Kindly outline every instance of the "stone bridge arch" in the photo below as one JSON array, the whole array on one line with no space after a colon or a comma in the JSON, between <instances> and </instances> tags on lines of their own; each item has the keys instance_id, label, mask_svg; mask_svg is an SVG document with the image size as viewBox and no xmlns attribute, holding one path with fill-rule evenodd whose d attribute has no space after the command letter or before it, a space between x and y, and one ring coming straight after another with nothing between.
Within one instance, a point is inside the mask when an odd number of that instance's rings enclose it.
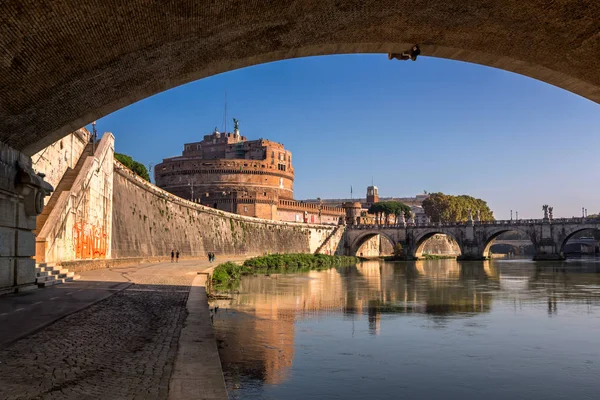
<instances>
[{"instance_id":1,"label":"stone bridge arch","mask_svg":"<svg viewBox=\"0 0 600 400\"><path fill-rule=\"evenodd\" d=\"M458 233L451 229L446 229L442 227L432 227L434 228L417 229L413 230L411 235L409 237L409 246L410 256L417 259L421 258L425 242L436 234L441 234L449 236L457 243L462 254L464 254L461 237Z\"/></svg>"},{"instance_id":2,"label":"stone bridge arch","mask_svg":"<svg viewBox=\"0 0 600 400\"><path fill-rule=\"evenodd\" d=\"M593 230L600 231L600 223L587 223L589 224L574 225L567 227L563 227L563 229L558 231L556 235L555 241L558 247L559 254L564 254L564 250L567 243L574 235L583 231L589 230Z\"/></svg>"},{"instance_id":3,"label":"stone bridge arch","mask_svg":"<svg viewBox=\"0 0 600 400\"><path fill-rule=\"evenodd\" d=\"M596 39L600 9L574 0L550 2L540 11L540 0L488 0L485 5L459 0L433 0L416 5L410 0L358 2L297 0L293 3L255 0L224 0L214 3L191 0L175 0L168 2L123 2L116 8L112 2L73 2L7 0L2 3L0 47L3 51L0 66L0 142L30 155L85 124L152 95L197 79L256 64L307 56L355 53L401 53L417 42L421 47L421 55L477 63L525 75L554 85L600 103L600 71L597 67L600 45Z\"/></svg>"},{"instance_id":4,"label":"stone bridge arch","mask_svg":"<svg viewBox=\"0 0 600 400\"><path fill-rule=\"evenodd\" d=\"M362 232L353 239L349 246L351 256L357 255L358 251L363 244L368 240L378 235L380 235L386 239L391 243L393 248L398 242L394 237L384 230L369 230Z\"/></svg>"},{"instance_id":5,"label":"stone bridge arch","mask_svg":"<svg viewBox=\"0 0 600 400\"><path fill-rule=\"evenodd\" d=\"M509 225L501 227L488 229L484 229L482 240L480 240L479 250L478 252L480 257L483 259L488 257L490 249L493 244L494 240L499 236L504 233L516 231L525 235L530 240L534 247L534 253L537 249L535 234L522 226L513 226Z\"/></svg>"}]
</instances>

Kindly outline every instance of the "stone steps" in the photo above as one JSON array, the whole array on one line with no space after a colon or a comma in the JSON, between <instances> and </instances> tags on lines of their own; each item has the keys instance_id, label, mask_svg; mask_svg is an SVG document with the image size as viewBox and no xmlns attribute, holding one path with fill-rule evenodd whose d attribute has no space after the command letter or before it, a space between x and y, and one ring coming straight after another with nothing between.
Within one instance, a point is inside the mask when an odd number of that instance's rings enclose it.
<instances>
[{"instance_id":1,"label":"stone steps","mask_svg":"<svg viewBox=\"0 0 600 400\"><path fill-rule=\"evenodd\" d=\"M36 283L38 287L42 288L76 280L80 279L80 276L76 274L58 266L49 265L45 263L36 265Z\"/></svg>"}]
</instances>

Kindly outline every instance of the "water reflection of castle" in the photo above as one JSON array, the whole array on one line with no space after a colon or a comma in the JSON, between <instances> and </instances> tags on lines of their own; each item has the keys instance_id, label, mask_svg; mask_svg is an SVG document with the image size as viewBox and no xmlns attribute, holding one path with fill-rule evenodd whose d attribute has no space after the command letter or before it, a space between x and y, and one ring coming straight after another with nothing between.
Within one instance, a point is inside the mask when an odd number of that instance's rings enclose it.
<instances>
[{"instance_id":1,"label":"water reflection of castle","mask_svg":"<svg viewBox=\"0 0 600 400\"><path fill-rule=\"evenodd\" d=\"M382 328L382 314L424 314L439 321L451 316L467 317L491 311L492 298L520 302L537 301L547 296L549 313L557 313L557 300L599 303L600 293L590 297L589 285L600 286L600 273L583 269L577 273L570 267L568 277L563 268L522 268L512 268L506 263L499 271L491 262L460 264L453 260L439 260L399 264L366 262L354 267L334 269L302 275L284 275L268 277L248 277L243 280L239 294L232 300L219 300L220 310L215 320L216 336L227 343L227 347L220 351L222 362L246 365L243 376L249 376L269 384L275 384L285 380L293 361L296 323L305 318L317 318L329 314L336 314L355 321L359 324L366 323L370 334L378 334Z\"/></svg>"},{"instance_id":2,"label":"water reflection of castle","mask_svg":"<svg viewBox=\"0 0 600 400\"><path fill-rule=\"evenodd\" d=\"M418 262L401 266L376 262L366 262L354 267L309 272L305 275L284 275L269 277L248 277L243 280L239 294L232 300L222 300L215 302L221 306L215 320L216 335L228 345L220 351L223 363L237 363L241 365L253 365L252 371L245 371L245 375L273 384L284 381L294 356L295 322L304 318L313 318L332 313L355 319L359 324L366 318L370 334L378 334L381 329L381 315L388 313L424 313L439 316L456 313L476 313L489 311L491 298L489 294L480 291L475 283L477 279L487 279L486 271L480 267L468 272L461 270L456 262L446 265L443 260L439 264ZM474 283L460 285L452 284L465 276Z\"/></svg>"}]
</instances>

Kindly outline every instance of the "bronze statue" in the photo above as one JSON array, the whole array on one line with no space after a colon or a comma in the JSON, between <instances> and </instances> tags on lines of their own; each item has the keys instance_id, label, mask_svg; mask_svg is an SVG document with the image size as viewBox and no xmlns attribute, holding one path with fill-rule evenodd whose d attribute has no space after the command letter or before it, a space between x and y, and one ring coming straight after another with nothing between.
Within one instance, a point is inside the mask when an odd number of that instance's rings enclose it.
<instances>
[{"instance_id":1,"label":"bronze statue","mask_svg":"<svg viewBox=\"0 0 600 400\"><path fill-rule=\"evenodd\" d=\"M239 129L239 120L235 118L233 118L234 126L234 131L238 131Z\"/></svg>"}]
</instances>

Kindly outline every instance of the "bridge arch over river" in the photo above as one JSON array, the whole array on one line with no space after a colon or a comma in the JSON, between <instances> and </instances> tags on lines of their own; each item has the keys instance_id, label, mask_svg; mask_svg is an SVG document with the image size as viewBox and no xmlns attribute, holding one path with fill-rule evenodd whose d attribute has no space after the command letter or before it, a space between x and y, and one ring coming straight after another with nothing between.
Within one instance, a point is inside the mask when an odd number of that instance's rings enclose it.
<instances>
[{"instance_id":1,"label":"bridge arch over river","mask_svg":"<svg viewBox=\"0 0 600 400\"><path fill-rule=\"evenodd\" d=\"M400 244L404 250L407 258L416 259L421 258L424 242L435 234L443 234L449 236L457 242L461 252L459 259L478 260L487 258L491 246L496 238L503 233L513 231L519 231L529 238L533 244L536 260L549 260L564 259L564 248L568 241L577 233L588 230L600 230L600 219L576 218L551 220L546 218L537 220L518 220L483 222L473 222L442 224L427 224L423 225L413 224L383 225L351 225L347 227L345 234L345 244L346 252L352 255L356 254L357 246L369 237L379 234L384 235L395 245Z\"/></svg>"},{"instance_id":2,"label":"bridge arch over river","mask_svg":"<svg viewBox=\"0 0 600 400\"><path fill-rule=\"evenodd\" d=\"M25 276L31 281L33 270L29 258L32 246L20 244L34 242L35 216L42 212L45 197L53 189L31 167L31 155L79 128L112 112L150 96L197 79L256 64L307 56L356 53L403 53L418 43L422 55L482 64L538 79L600 103L600 43L598 32L600 9L597 2L525 0L489 0L485 2L466 2L462 0L433 0L417 3L411 0L321 0L272 1L250 0L222 0L218 1L174 0L168 2L20 0L4 0L0 11L0 165L1 209L7 213L2 227L20 240L11 244L4 254L19 254L23 262L4 256L15 277ZM482 239L472 239L467 228L464 238L456 235L464 255L474 256L481 253ZM540 254L558 254L561 246L536 230L536 239Z\"/></svg>"},{"instance_id":3,"label":"bridge arch over river","mask_svg":"<svg viewBox=\"0 0 600 400\"><path fill-rule=\"evenodd\" d=\"M1 34L0 83L3 93L0 102L0 141L30 155L91 121L152 95L194 80L251 65L305 56L352 53L401 53L419 43L422 55L476 63L506 70L534 78L568 90L600 103L600 70L597 65L600 54L597 23L600 19L600 8L596 3L571 0L548 2L540 0L490 0L483 4L458 0L433 0L416 4L413 0L333 1L296 0L292 3L255 0L225 0L214 2L175 0L168 2L101 2L40 0L34 1L8 0L3 2L0 17Z\"/></svg>"}]
</instances>

